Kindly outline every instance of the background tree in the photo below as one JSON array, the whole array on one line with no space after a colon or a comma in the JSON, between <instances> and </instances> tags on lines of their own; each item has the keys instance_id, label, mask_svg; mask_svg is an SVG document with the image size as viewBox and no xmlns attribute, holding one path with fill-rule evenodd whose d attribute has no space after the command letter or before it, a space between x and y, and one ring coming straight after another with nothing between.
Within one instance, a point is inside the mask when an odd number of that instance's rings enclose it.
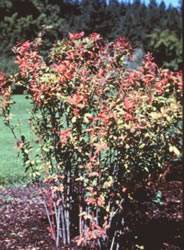
<instances>
[{"instance_id":1,"label":"background tree","mask_svg":"<svg viewBox=\"0 0 184 250\"><path fill-rule=\"evenodd\" d=\"M12 55L11 48L15 45L17 41L31 40L37 36L39 32L45 30L43 52L46 53L50 47L51 43L63 37L69 32L78 32L83 31L87 34L94 32L98 32L107 40L112 41L119 36L125 36L131 42L134 47L141 48L145 51L152 51L159 65L165 67L168 65L171 69L176 70L181 69L181 44L182 25L181 10L172 6L166 7L164 1L159 4L154 0L151 0L147 6L139 0L134 0L132 4L122 1L112 0L108 1L104 0L39 0L2 0L0 3L0 38L1 42L0 49L1 58L0 69L11 72L16 70L12 60ZM163 40L163 36L166 37L169 31L172 35L164 39L169 40L167 47L173 47L168 50L165 48L161 56L159 50L161 50L160 45L159 39ZM171 36L175 37L173 46ZM162 36L155 35L161 32Z\"/></svg>"}]
</instances>

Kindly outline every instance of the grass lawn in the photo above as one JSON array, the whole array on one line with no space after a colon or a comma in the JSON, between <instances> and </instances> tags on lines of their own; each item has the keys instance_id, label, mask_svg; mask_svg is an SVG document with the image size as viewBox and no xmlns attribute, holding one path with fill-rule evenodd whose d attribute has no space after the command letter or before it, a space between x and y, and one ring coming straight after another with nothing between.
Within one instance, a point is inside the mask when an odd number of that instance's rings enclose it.
<instances>
[{"instance_id":1,"label":"grass lawn","mask_svg":"<svg viewBox=\"0 0 184 250\"><path fill-rule=\"evenodd\" d=\"M18 152L16 146L16 142L9 128L5 126L3 122L1 116L0 119L0 149L1 147L0 154L0 185L7 184L20 183L26 181L26 177L24 172L24 168L22 164L21 158L18 158ZM22 95L15 95L13 99L17 102L12 109L12 119L13 123L16 127L16 131L18 135L23 135L30 140L32 140L32 134L28 124L29 112L31 105L29 101Z\"/></svg>"}]
</instances>

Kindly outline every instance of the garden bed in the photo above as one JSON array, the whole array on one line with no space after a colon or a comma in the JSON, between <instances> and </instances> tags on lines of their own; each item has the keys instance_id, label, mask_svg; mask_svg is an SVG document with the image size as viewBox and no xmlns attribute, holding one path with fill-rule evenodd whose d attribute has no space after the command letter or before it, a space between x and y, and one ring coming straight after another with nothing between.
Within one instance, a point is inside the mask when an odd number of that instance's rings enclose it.
<instances>
[{"instance_id":1,"label":"garden bed","mask_svg":"<svg viewBox=\"0 0 184 250\"><path fill-rule=\"evenodd\" d=\"M41 197L39 194L39 188L36 186L29 186L25 187L1 188L0 193L0 250L42 250L50 250L55 249L53 241L48 237L47 224L47 219ZM129 212L127 215L132 231L126 236L129 237L136 233L138 238L137 248L134 249L139 249L138 246L144 246L146 250L168 249L177 250L182 249L182 237L181 233L182 227L182 185L181 181L171 181L160 184L156 189L162 192L162 203L152 202L144 196L143 200L140 201L140 197L138 197L137 201L129 204Z\"/></svg>"}]
</instances>

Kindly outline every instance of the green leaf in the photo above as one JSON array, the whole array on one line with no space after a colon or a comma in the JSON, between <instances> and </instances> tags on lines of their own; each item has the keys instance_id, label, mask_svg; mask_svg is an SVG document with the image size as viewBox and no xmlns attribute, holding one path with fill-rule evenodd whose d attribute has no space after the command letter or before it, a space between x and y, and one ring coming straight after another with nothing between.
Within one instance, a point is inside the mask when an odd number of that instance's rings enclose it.
<instances>
[{"instance_id":1,"label":"green leaf","mask_svg":"<svg viewBox=\"0 0 184 250\"><path fill-rule=\"evenodd\" d=\"M161 114L157 112L151 112L150 115L152 118L156 120L160 118L161 116Z\"/></svg>"},{"instance_id":2,"label":"green leaf","mask_svg":"<svg viewBox=\"0 0 184 250\"><path fill-rule=\"evenodd\" d=\"M178 157L182 156L181 155L181 152L179 150L176 146L170 146L169 149L170 152L173 153Z\"/></svg>"}]
</instances>

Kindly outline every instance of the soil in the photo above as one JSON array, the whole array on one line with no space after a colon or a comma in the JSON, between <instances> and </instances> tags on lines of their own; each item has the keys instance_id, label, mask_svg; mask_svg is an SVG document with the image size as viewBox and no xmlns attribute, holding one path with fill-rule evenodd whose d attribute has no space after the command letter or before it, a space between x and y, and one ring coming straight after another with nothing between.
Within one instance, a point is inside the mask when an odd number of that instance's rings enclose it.
<instances>
[{"instance_id":1,"label":"soil","mask_svg":"<svg viewBox=\"0 0 184 250\"><path fill-rule=\"evenodd\" d=\"M128 204L125 221L129 221L128 225L131 230L122 238L123 242L129 242L133 236L135 243L133 247L123 247L124 243L118 250L132 250L136 249L157 250L182 250L182 224L182 181L172 180L163 183L157 186L156 195L161 194L161 196L156 197L154 201L139 194L145 193L140 190L137 193L136 202ZM8 188L0 188L0 250L55 250L54 243L49 236L47 228L48 224L44 208L41 197L39 194L39 187L33 184L32 186ZM129 240L125 239L129 236Z\"/></svg>"}]
</instances>

